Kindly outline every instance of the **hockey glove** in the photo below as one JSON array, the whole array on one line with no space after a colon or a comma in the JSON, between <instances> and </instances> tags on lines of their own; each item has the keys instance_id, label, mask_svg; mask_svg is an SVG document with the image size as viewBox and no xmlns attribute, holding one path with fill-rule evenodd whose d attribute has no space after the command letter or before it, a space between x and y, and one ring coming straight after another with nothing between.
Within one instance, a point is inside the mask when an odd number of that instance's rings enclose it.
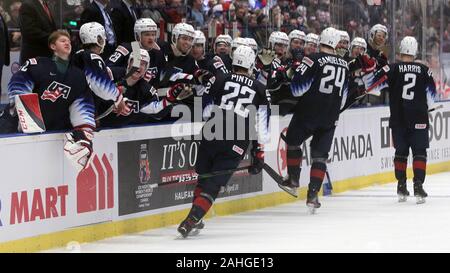
<instances>
[{"instance_id":1,"label":"hockey glove","mask_svg":"<svg viewBox=\"0 0 450 273\"><path fill-rule=\"evenodd\" d=\"M207 85L210 80L214 75L210 72L206 70L202 69L199 69L194 72L194 77L196 84L205 86L206 85Z\"/></svg>"},{"instance_id":2,"label":"hockey glove","mask_svg":"<svg viewBox=\"0 0 450 273\"><path fill-rule=\"evenodd\" d=\"M176 102L188 97L193 94L192 91L192 89L181 83L178 83L174 85L167 91L166 98L170 103L176 103Z\"/></svg>"},{"instance_id":3,"label":"hockey glove","mask_svg":"<svg viewBox=\"0 0 450 273\"><path fill-rule=\"evenodd\" d=\"M252 163L248 170L250 174L254 175L258 174L262 171L264 163L264 153L263 146L255 143L252 148L251 153Z\"/></svg>"},{"instance_id":4,"label":"hockey glove","mask_svg":"<svg viewBox=\"0 0 450 273\"><path fill-rule=\"evenodd\" d=\"M93 147L92 143L93 135L91 132L84 130L75 130L70 133L65 134L67 140L64 146L64 151L66 156L72 163L79 172L88 166L93 151Z\"/></svg>"},{"instance_id":5,"label":"hockey glove","mask_svg":"<svg viewBox=\"0 0 450 273\"><path fill-rule=\"evenodd\" d=\"M286 72L287 77L290 81L294 76L295 72L300 65L301 65L301 61L295 61L295 63L294 61Z\"/></svg>"},{"instance_id":6,"label":"hockey glove","mask_svg":"<svg viewBox=\"0 0 450 273\"><path fill-rule=\"evenodd\" d=\"M264 66L269 66L276 57L275 51L274 51L270 49L265 48L263 49L262 49L258 55L258 59L261 61Z\"/></svg>"},{"instance_id":7,"label":"hockey glove","mask_svg":"<svg viewBox=\"0 0 450 273\"><path fill-rule=\"evenodd\" d=\"M363 55L358 56L362 71L365 74L373 72L375 69L377 64L376 59L372 58L368 55L367 54L363 54Z\"/></svg>"}]
</instances>

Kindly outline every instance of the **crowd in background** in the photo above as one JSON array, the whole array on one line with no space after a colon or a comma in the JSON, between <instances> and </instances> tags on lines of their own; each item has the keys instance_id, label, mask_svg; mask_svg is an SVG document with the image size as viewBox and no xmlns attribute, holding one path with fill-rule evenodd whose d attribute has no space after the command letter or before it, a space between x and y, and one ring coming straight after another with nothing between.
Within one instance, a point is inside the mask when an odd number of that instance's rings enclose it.
<instances>
[{"instance_id":1,"label":"crowd in background","mask_svg":"<svg viewBox=\"0 0 450 273\"><path fill-rule=\"evenodd\" d=\"M441 75L440 53L450 53L450 0L410 0L404 1L392 0L208 0L126 0L132 4L137 16L143 18L151 18L159 25L161 34L160 39L168 41L172 27L177 23L184 21L204 32L207 39L207 47L211 49L213 39L220 34L228 34L234 37L248 37L256 40L260 48L267 46L269 35L274 31L280 30L288 33L295 28L304 32L318 34L326 27L333 26L347 31L351 37L367 37L370 27L379 23L387 26L390 33L387 45L384 51L392 62L396 57L394 45L403 37L407 35L416 37L423 48L422 36L426 34L424 51L420 52L427 56L418 56L430 65L438 76L442 78L442 82L448 82L445 72ZM78 37L77 32L82 23L81 20L83 12L92 0L46 0L49 8L53 10L55 25L59 28L72 30L74 47L77 48ZM9 42L11 51L20 51L22 37L19 20L19 11L23 0L0 0L0 12L9 30ZM109 6L118 6L122 0L109 0ZM424 9L421 3L426 3L426 14L421 14ZM117 45L122 42L118 36ZM122 24L113 21L115 25ZM127 31L132 32L131 28Z\"/></svg>"}]
</instances>

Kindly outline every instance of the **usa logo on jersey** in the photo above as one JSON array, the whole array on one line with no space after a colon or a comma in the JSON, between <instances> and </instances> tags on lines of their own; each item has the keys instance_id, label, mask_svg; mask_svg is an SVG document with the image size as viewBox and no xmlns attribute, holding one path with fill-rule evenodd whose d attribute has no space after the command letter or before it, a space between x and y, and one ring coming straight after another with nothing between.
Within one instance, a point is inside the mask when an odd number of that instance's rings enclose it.
<instances>
[{"instance_id":1,"label":"usa logo on jersey","mask_svg":"<svg viewBox=\"0 0 450 273\"><path fill-rule=\"evenodd\" d=\"M41 96L42 101L43 100L49 100L53 102L55 102L58 98L62 96L65 99L67 99L69 95L71 88L71 87L65 85L57 82L53 81L43 93Z\"/></svg>"}]
</instances>

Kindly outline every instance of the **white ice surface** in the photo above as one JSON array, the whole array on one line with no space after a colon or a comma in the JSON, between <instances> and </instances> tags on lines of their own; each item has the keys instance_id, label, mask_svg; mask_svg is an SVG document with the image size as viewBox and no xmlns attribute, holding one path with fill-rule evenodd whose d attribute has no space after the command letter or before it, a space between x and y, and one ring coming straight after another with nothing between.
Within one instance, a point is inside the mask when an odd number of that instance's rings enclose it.
<instances>
[{"instance_id":1,"label":"white ice surface","mask_svg":"<svg viewBox=\"0 0 450 273\"><path fill-rule=\"evenodd\" d=\"M309 214L304 201L228 216L214 218L206 220L206 226L200 235L186 239L177 238L176 225L135 234L121 236L78 246L51 250L50 252L153 252L157 253L164 252L244 252L253 253L276 252L450 252L450 173L443 173L428 176L424 187L429 195L425 204L416 206L415 197L410 197L406 203L397 203L396 183L372 187L360 190L347 192L329 197L321 197L322 207L315 216ZM408 182L408 188L412 195L412 183Z\"/></svg>"}]
</instances>

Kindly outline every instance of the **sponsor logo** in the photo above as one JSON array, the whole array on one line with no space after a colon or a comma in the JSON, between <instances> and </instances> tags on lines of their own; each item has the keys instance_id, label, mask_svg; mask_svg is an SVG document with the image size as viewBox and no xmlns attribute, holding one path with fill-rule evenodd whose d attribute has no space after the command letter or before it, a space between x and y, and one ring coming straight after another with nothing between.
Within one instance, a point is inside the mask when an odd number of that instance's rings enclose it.
<instances>
[{"instance_id":1,"label":"sponsor logo","mask_svg":"<svg viewBox=\"0 0 450 273\"><path fill-rule=\"evenodd\" d=\"M140 183L144 184L150 181L150 177L151 173L150 169L148 152L147 145L148 144L141 144L139 155L139 173Z\"/></svg>"},{"instance_id":2,"label":"sponsor logo","mask_svg":"<svg viewBox=\"0 0 450 273\"><path fill-rule=\"evenodd\" d=\"M58 98L62 96L65 99L67 99L69 95L71 88L69 86L53 81L43 93L41 96L42 101L43 100L49 100L53 102L55 102Z\"/></svg>"},{"instance_id":3,"label":"sponsor logo","mask_svg":"<svg viewBox=\"0 0 450 273\"><path fill-rule=\"evenodd\" d=\"M114 206L114 176L113 169L106 155L104 153L100 160L100 158L95 154L92 161L89 166L89 167L80 172L77 178L77 214L113 208Z\"/></svg>"},{"instance_id":4,"label":"sponsor logo","mask_svg":"<svg viewBox=\"0 0 450 273\"><path fill-rule=\"evenodd\" d=\"M234 151L240 155L243 155L244 151L243 149L235 145L234 145L232 149L234 150L232 151Z\"/></svg>"},{"instance_id":5,"label":"sponsor logo","mask_svg":"<svg viewBox=\"0 0 450 273\"><path fill-rule=\"evenodd\" d=\"M391 131L389 127L389 118L387 117L385 117L380 119L380 124L381 142L381 148L387 148L392 147L392 142Z\"/></svg>"},{"instance_id":6,"label":"sponsor logo","mask_svg":"<svg viewBox=\"0 0 450 273\"><path fill-rule=\"evenodd\" d=\"M12 192L11 197L10 224L12 225L24 222L31 222L35 221L39 218L41 220L52 218L62 217L66 215L66 202L68 194L68 188L67 184L62 186L54 187L50 187L43 189L35 189L31 191Z\"/></svg>"}]
</instances>

